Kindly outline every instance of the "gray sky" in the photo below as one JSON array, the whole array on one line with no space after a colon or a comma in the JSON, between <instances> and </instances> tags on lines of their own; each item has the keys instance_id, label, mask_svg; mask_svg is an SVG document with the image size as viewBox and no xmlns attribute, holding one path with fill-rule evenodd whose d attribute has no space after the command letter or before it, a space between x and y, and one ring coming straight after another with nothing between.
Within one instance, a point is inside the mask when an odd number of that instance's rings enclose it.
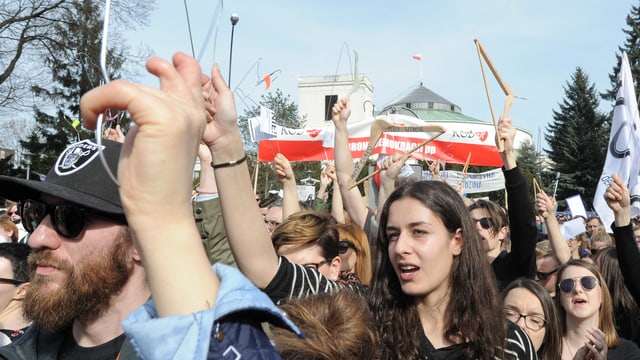
<instances>
[{"instance_id":1,"label":"gray sky","mask_svg":"<svg viewBox=\"0 0 640 360\"><path fill-rule=\"evenodd\" d=\"M524 1L516 0L378 1L294 1L226 0L223 7L214 53L213 35L200 63L207 72L214 61L220 63L226 79L229 68L229 50L231 30L230 15L235 12L240 16L234 31L231 85L256 102L265 94L264 84L256 86L257 80L274 71L280 70L270 89L280 88L297 102L297 79L301 76L352 73L354 49L359 53L358 72L366 74L373 84L375 108L381 109L404 91L420 83L420 63L412 58L412 54L422 54L423 85L459 106L464 114L490 122L491 118L473 38L480 39L500 74L516 95L528 100L516 100L510 112L516 126L531 132L536 143L539 129L544 130L564 96L564 87L577 67L582 67L600 93L610 87L608 76L614 65L616 48L624 43L625 17L636 2L628 0L603 1L589 0ZM158 56L169 58L177 50L192 53L183 1L158 0L148 28L128 33L130 45L148 45ZM214 18L217 1L187 0L196 55L203 48L206 34ZM498 115L502 111L504 96L486 68L494 109ZM147 76L142 82L156 86L157 80ZM613 104L601 102L601 109L608 111ZM244 110L243 102L237 101L240 113Z\"/></svg>"}]
</instances>

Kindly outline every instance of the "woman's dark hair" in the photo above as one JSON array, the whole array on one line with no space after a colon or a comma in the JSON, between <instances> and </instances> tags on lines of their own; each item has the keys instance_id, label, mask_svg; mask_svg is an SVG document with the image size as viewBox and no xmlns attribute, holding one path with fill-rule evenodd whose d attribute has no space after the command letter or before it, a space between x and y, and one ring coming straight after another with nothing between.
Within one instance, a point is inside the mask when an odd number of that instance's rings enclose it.
<instances>
[{"instance_id":1,"label":"woman's dark hair","mask_svg":"<svg viewBox=\"0 0 640 360\"><path fill-rule=\"evenodd\" d=\"M416 334L423 331L414 298L403 293L400 283L389 258L388 246L389 242L386 231L390 206L400 199L411 198L419 201L440 219L449 233L454 234L461 229L464 241L461 253L454 257L450 275L450 295L444 309L444 338L453 343L466 343L466 357L485 359L497 357L503 359L507 324L500 306L500 300L496 285L495 277L488 263L483 245L469 213L460 196L447 184L434 181L421 181L400 186L390 195L381 212L377 251L377 261L371 286L370 304L377 322L381 357L387 359L419 359L419 338Z\"/></svg>"},{"instance_id":2,"label":"woman's dark hair","mask_svg":"<svg viewBox=\"0 0 640 360\"><path fill-rule=\"evenodd\" d=\"M562 346L562 331L558 313L555 304L548 291L534 280L523 278L519 278L508 284L502 292L503 300L511 290L519 288L525 289L537 297L541 304L544 313L544 317L547 322L545 328L546 332L541 346L537 352L538 358L542 360L561 360Z\"/></svg>"},{"instance_id":3,"label":"woman's dark hair","mask_svg":"<svg viewBox=\"0 0 640 360\"><path fill-rule=\"evenodd\" d=\"M493 225L491 226L490 231L491 235L494 236L499 232L501 228L509 226L508 217L506 211L493 201L482 199L478 199L471 204L468 208L469 212L475 209L482 209L486 211L489 215L493 221Z\"/></svg>"},{"instance_id":4,"label":"woman's dark hair","mask_svg":"<svg viewBox=\"0 0 640 360\"><path fill-rule=\"evenodd\" d=\"M25 282L30 282L30 276L27 258L31 252L31 249L28 245L20 243L0 243L0 256L9 260L12 267L13 279Z\"/></svg>"}]
</instances>

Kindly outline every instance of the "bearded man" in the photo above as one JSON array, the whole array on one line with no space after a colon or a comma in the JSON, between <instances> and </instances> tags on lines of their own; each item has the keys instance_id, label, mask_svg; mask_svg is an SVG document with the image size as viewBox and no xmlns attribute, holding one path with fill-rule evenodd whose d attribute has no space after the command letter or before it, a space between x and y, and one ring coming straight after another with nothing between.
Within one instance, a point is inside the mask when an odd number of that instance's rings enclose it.
<instances>
[{"instance_id":1,"label":"bearded man","mask_svg":"<svg viewBox=\"0 0 640 360\"><path fill-rule=\"evenodd\" d=\"M32 249L29 261L31 283L24 300L24 314L34 323L19 340L0 349L0 357L11 359L117 359L134 359L135 355L131 346L125 337L121 322L134 310L144 304L150 295L140 257L133 244L119 197L118 188L105 170L99 156L101 150L111 170L115 175L121 148L119 143L103 140L102 148L91 141L85 140L68 147L61 155L43 182L0 176L0 196L18 201L24 227L30 232L29 245Z\"/></svg>"}]
</instances>

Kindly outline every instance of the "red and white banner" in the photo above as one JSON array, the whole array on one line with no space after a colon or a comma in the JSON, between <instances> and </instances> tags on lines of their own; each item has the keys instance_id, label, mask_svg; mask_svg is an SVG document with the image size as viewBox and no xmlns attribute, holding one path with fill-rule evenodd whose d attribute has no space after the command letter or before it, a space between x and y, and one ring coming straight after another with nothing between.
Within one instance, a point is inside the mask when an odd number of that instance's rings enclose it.
<instances>
[{"instance_id":1,"label":"red and white banner","mask_svg":"<svg viewBox=\"0 0 640 360\"><path fill-rule=\"evenodd\" d=\"M369 143L371 126L376 119L383 119L396 126L410 127L414 126L437 125L444 127L446 132L412 154L412 158L423 160L441 160L447 163L464 164L471 152L470 165L501 167L502 162L495 144L495 129L492 124L476 122L425 121L409 116L397 114L390 114L348 124L349 144L354 160L362 157ZM276 153L282 153L291 161L311 161L334 160L333 141L334 127L331 125L324 128L293 129L279 128L279 132L275 138L260 141L258 148L259 161L272 162ZM373 150L372 155L403 153L411 149L434 134L430 133L410 131L406 132L384 132ZM518 129L514 145L518 148L520 143L531 140L531 135Z\"/></svg>"}]
</instances>

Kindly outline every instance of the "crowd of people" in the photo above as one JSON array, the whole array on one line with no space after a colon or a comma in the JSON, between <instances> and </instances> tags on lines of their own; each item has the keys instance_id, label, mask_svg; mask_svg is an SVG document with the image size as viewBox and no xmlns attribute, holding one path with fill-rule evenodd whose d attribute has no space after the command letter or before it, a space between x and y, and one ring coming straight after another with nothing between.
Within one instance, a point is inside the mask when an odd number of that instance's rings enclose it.
<instances>
[{"instance_id":1,"label":"crowd of people","mask_svg":"<svg viewBox=\"0 0 640 360\"><path fill-rule=\"evenodd\" d=\"M232 92L226 85L217 65L205 76L194 59L178 52L170 62L155 57L147 62L147 70L161 80L159 89L116 79L87 93L80 102L85 127L94 129L97 116L109 109L127 110L136 125L126 136L114 128L100 141L84 140L67 147L43 182L0 176L0 196L9 199L0 226L5 243L0 245L0 333L5 335L0 359L165 359L169 358L334 359L640 359L640 253L631 216L629 190L617 175L604 195L616 218L609 235L598 218L584 219L584 233L565 240L553 198L541 191L532 205L526 180L517 164L512 120L500 117L495 141L505 143L502 158L508 203L503 207L493 201L464 199L459 184L399 177L409 153L390 156L382 162L377 210L367 207L357 187L352 187L354 164L348 145L347 123L351 112L348 99L339 99L332 109L335 128L335 161L324 168L317 202L299 202L293 168L282 153L275 157L275 172L282 185L282 198L274 201L257 198L252 187ZM202 165L198 185L193 189L193 165L198 156ZM104 166L117 176L117 183L110 178Z\"/></svg>"}]
</instances>

